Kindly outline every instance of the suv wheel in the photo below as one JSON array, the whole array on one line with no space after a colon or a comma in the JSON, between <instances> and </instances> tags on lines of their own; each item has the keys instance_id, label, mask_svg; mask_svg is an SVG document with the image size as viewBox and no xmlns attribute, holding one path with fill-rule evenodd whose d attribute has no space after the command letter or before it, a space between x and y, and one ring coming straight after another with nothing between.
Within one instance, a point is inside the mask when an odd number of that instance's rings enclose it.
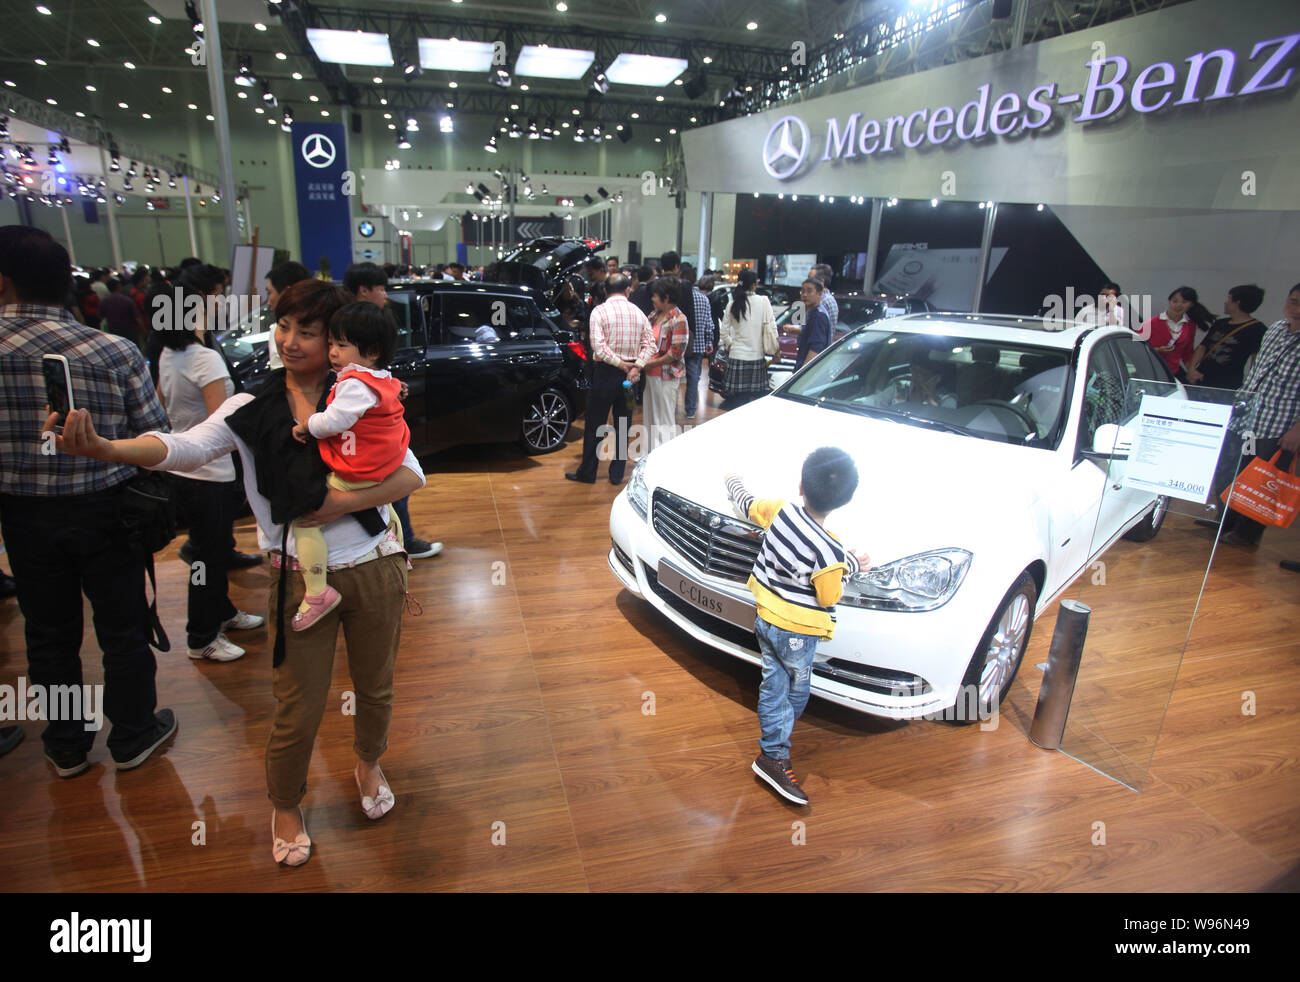
<instances>
[{"instance_id":1,"label":"suv wheel","mask_svg":"<svg viewBox=\"0 0 1300 982\"><path fill-rule=\"evenodd\" d=\"M572 411L568 397L560 389L548 388L538 393L525 408L521 422L519 443L526 454L535 455L553 452L563 446L572 422Z\"/></svg>"}]
</instances>

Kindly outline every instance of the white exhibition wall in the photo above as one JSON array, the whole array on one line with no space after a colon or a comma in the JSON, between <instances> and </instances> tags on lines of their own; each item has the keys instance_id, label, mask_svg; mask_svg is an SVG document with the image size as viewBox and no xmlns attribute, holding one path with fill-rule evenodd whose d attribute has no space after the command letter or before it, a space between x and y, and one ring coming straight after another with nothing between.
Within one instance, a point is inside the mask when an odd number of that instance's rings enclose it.
<instances>
[{"instance_id":1,"label":"white exhibition wall","mask_svg":"<svg viewBox=\"0 0 1300 982\"><path fill-rule=\"evenodd\" d=\"M1287 211L1213 211L1071 206L1056 205L1053 211L1105 272L1121 286L1126 295L1152 295L1158 312L1171 290L1184 285L1196 288L1203 304L1216 314L1221 314L1226 292L1233 285L1255 283L1266 290L1264 304L1256 314L1267 324L1279 319L1287 291L1300 280L1300 213Z\"/></svg>"}]
</instances>

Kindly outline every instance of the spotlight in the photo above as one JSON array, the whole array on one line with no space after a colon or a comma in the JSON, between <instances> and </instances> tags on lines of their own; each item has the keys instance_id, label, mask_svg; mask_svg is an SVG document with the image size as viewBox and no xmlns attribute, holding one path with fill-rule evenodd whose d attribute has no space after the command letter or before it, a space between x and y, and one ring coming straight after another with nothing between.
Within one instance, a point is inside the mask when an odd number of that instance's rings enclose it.
<instances>
[{"instance_id":1,"label":"spotlight","mask_svg":"<svg viewBox=\"0 0 1300 982\"><path fill-rule=\"evenodd\" d=\"M608 78L603 68L598 63L595 68L591 85L592 91L600 95L604 95L608 92L610 85Z\"/></svg>"},{"instance_id":2,"label":"spotlight","mask_svg":"<svg viewBox=\"0 0 1300 982\"><path fill-rule=\"evenodd\" d=\"M594 199L588 194L584 194L583 197L584 200L587 205L590 205L594 203Z\"/></svg>"},{"instance_id":3,"label":"spotlight","mask_svg":"<svg viewBox=\"0 0 1300 982\"><path fill-rule=\"evenodd\" d=\"M286 106L283 110L283 115L281 125L282 132L291 132L292 126L294 119L292 108Z\"/></svg>"},{"instance_id":4,"label":"spotlight","mask_svg":"<svg viewBox=\"0 0 1300 982\"><path fill-rule=\"evenodd\" d=\"M454 121L452 116L449 114L442 114L439 118L439 129L441 133L452 133L454 130Z\"/></svg>"},{"instance_id":5,"label":"spotlight","mask_svg":"<svg viewBox=\"0 0 1300 982\"><path fill-rule=\"evenodd\" d=\"M399 149L410 149L412 145L405 133L399 133L397 137L397 145Z\"/></svg>"},{"instance_id":6,"label":"spotlight","mask_svg":"<svg viewBox=\"0 0 1300 982\"><path fill-rule=\"evenodd\" d=\"M508 136L512 138L520 138L522 135L522 131L516 121L512 120L509 124Z\"/></svg>"},{"instance_id":7,"label":"spotlight","mask_svg":"<svg viewBox=\"0 0 1300 982\"><path fill-rule=\"evenodd\" d=\"M419 132L419 127L417 119L413 116L408 116L406 120L406 128L407 132Z\"/></svg>"},{"instance_id":8,"label":"spotlight","mask_svg":"<svg viewBox=\"0 0 1300 982\"><path fill-rule=\"evenodd\" d=\"M252 60L251 56L245 55L241 55L238 60L238 68L234 83L239 86L244 87L250 87L254 86L256 80L252 70Z\"/></svg>"},{"instance_id":9,"label":"spotlight","mask_svg":"<svg viewBox=\"0 0 1300 982\"><path fill-rule=\"evenodd\" d=\"M176 181L174 175L169 173L168 187L171 189L175 189L177 186Z\"/></svg>"},{"instance_id":10,"label":"spotlight","mask_svg":"<svg viewBox=\"0 0 1300 982\"><path fill-rule=\"evenodd\" d=\"M602 199L608 199L610 195L608 191L602 186L597 188L598 193Z\"/></svg>"},{"instance_id":11,"label":"spotlight","mask_svg":"<svg viewBox=\"0 0 1300 982\"><path fill-rule=\"evenodd\" d=\"M272 92L268 81L262 81L262 102L274 108L277 104L277 100Z\"/></svg>"},{"instance_id":12,"label":"spotlight","mask_svg":"<svg viewBox=\"0 0 1300 982\"><path fill-rule=\"evenodd\" d=\"M488 79L490 83L504 88L510 87L511 83L511 77L509 72L503 67L498 67L489 74Z\"/></svg>"},{"instance_id":13,"label":"spotlight","mask_svg":"<svg viewBox=\"0 0 1300 982\"><path fill-rule=\"evenodd\" d=\"M203 24L193 0L185 0L184 7L186 15L190 21L194 33L201 36L205 28Z\"/></svg>"}]
</instances>

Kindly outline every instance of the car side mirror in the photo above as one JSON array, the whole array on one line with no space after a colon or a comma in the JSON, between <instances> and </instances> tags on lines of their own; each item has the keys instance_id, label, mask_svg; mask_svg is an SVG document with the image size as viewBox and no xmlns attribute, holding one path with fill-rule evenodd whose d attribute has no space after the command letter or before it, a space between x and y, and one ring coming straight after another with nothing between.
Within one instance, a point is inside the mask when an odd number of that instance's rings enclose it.
<instances>
[{"instance_id":1,"label":"car side mirror","mask_svg":"<svg viewBox=\"0 0 1300 982\"><path fill-rule=\"evenodd\" d=\"M1131 429L1114 424L1101 424L1095 431L1092 449L1084 451L1084 456L1096 461L1116 459L1127 459L1133 445L1133 434Z\"/></svg>"}]
</instances>

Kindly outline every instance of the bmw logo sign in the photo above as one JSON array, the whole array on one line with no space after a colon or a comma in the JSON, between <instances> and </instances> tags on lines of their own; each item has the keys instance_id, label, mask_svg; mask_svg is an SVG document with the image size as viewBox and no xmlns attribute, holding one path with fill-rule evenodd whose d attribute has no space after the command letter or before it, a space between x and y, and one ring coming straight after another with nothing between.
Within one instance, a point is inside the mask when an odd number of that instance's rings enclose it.
<instances>
[{"instance_id":1,"label":"bmw logo sign","mask_svg":"<svg viewBox=\"0 0 1300 982\"><path fill-rule=\"evenodd\" d=\"M368 238L373 236L375 232L375 226L368 221L362 221L358 227L358 231L361 236Z\"/></svg>"}]
</instances>

